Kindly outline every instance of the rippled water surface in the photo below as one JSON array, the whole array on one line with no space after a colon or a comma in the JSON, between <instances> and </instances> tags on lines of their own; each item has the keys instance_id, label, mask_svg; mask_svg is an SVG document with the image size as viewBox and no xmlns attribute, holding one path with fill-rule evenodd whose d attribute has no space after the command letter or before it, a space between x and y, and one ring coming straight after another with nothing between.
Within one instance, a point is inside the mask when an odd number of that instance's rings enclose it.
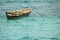
<instances>
[{"instance_id":1,"label":"rippled water surface","mask_svg":"<svg viewBox=\"0 0 60 40\"><path fill-rule=\"evenodd\" d=\"M0 40L60 40L60 0L0 0ZM5 12L10 11L12 11L20 9L24 9L25 8L32 8L32 10L31 14L27 17L19 17L14 19L8 20L6 17Z\"/></svg>"}]
</instances>

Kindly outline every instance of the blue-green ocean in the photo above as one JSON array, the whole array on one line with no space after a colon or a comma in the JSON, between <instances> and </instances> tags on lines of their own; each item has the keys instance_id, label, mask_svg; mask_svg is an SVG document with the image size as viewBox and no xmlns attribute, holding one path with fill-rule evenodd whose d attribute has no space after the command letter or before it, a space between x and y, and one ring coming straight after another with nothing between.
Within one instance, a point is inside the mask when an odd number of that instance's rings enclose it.
<instances>
[{"instance_id":1,"label":"blue-green ocean","mask_svg":"<svg viewBox=\"0 0 60 40\"><path fill-rule=\"evenodd\" d=\"M60 40L60 0L0 0L0 40ZM17 17L14 19L12 19L8 20L5 13L8 11L12 11L21 9L25 9L23 8L31 8L32 10L32 11L28 17Z\"/></svg>"}]
</instances>

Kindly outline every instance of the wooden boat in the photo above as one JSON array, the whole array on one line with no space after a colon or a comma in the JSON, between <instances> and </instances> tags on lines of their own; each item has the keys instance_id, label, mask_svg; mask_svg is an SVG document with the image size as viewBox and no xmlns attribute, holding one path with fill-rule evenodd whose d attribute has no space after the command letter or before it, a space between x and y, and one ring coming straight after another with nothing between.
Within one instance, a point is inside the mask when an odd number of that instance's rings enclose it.
<instances>
[{"instance_id":1,"label":"wooden boat","mask_svg":"<svg viewBox=\"0 0 60 40\"><path fill-rule=\"evenodd\" d=\"M20 16L28 16L31 12L32 10L28 8L27 9L19 10L14 11L10 12L6 12L7 19L8 18L12 18Z\"/></svg>"}]
</instances>

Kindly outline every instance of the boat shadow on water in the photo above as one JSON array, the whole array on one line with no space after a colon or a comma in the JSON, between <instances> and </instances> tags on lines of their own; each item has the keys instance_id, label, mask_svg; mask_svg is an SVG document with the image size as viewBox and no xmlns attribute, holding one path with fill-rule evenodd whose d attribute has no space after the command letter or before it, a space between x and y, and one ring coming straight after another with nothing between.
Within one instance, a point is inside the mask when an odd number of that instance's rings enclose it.
<instances>
[{"instance_id":1,"label":"boat shadow on water","mask_svg":"<svg viewBox=\"0 0 60 40\"><path fill-rule=\"evenodd\" d=\"M23 19L27 17L30 17L28 16L22 16L20 17L15 17L11 19L9 18L6 19L8 20L14 20Z\"/></svg>"}]
</instances>

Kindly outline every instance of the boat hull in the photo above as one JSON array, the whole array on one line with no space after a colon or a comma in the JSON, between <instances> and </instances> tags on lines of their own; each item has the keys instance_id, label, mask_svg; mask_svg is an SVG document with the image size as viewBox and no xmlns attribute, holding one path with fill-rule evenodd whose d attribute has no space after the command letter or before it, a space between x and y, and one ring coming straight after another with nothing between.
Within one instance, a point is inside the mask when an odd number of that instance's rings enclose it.
<instances>
[{"instance_id":1,"label":"boat hull","mask_svg":"<svg viewBox=\"0 0 60 40\"><path fill-rule=\"evenodd\" d=\"M23 16L27 16L31 13L31 9L24 9L22 10L18 10L10 12L6 12L6 13L7 18L11 18L9 19L16 17Z\"/></svg>"}]
</instances>

